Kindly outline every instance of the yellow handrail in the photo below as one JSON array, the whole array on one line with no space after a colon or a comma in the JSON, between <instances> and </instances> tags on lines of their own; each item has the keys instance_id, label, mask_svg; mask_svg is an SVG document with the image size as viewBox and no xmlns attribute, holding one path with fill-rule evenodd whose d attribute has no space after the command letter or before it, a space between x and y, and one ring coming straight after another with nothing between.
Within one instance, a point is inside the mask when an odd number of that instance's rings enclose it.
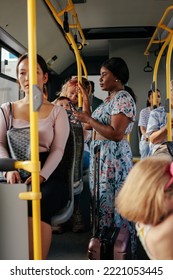
<instances>
[{"instance_id":1,"label":"yellow handrail","mask_svg":"<svg viewBox=\"0 0 173 280\"><path fill-rule=\"evenodd\" d=\"M169 6L165 11L161 19L156 28L154 33L153 34L152 38L151 38L149 43L144 53L144 55L148 56L150 53L149 51L152 44L156 44L163 43L166 39L167 38L160 39L156 39L156 37L159 33L160 29L165 30L171 33L172 33L172 29L168 28L164 23L164 21L168 14L173 8L173 4L172 6Z\"/></svg>"},{"instance_id":2,"label":"yellow handrail","mask_svg":"<svg viewBox=\"0 0 173 280\"><path fill-rule=\"evenodd\" d=\"M58 19L59 17L60 22L58 21L62 28L63 28L63 23L61 19L62 16L64 16L64 12L70 12L73 18L73 22L76 22L74 23L70 23L69 25L69 29L76 29L79 33L81 40L80 45L78 49L81 50L85 43L85 38L79 21L78 18L77 14L75 10L74 5L72 1L73 0L68 0L68 3L66 7L59 12L57 13ZM49 4L51 4L50 1L47 1L45 0L49 7L50 7ZM69 39L67 35L67 40ZM70 43L71 43L70 39L69 42Z\"/></svg>"},{"instance_id":3,"label":"yellow handrail","mask_svg":"<svg viewBox=\"0 0 173 280\"><path fill-rule=\"evenodd\" d=\"M153 96L153 105L156 105L157 103L157 77L159 64L161 60L161 58L165 49L169 43L172 36L172 33L170 33L162 46L158 54L155 64L153 74L153 81L154 85Z\"/></svg>"},{"instance_id":4,"label":"yellow handrail","mask_svg":"<svg viewBox=\"0 0 173 280\"><path fill-rule=\"evenodd\" d=\"M80 44L83 47L85 43L85 38L79 22L78 19L77 15L74 8L74 5L71 0L68 0L68 4L66 7L66 8L59 12L57 12L55 8L50 1L51 0L45 0L45 1L52 13L57 22L59 23L63 30L64 29L63 22L64 21L60 18L64 15L64 12L71 12L73 17L75 18L75 20L76 24L69 24L69 29L76 28L78 31L82 40ZM65 36L70 46L73 48L76 59L77 65L77 71L78 81L81 82L82 80L82 69L83 67L85 77L87 77L87 71L84 63L81 57L79 52L80 48L78 48L73 36L70 31L69 32L65 32ZM82 108L82 95L80 91L78 94L78 107L81 108Z\"/></svg>"},{"instance_id":5,"label":"yellow handrail","mask_svg":"<svg viewBox=\"0 0 173 280\"><path fill-rule=\"evenodd\" d=\"M169 6L165 11L160 21L157 26L153 35L144 53L144 55L148 56L150 53L149 51L153 43L154 44L158 44L163 43L156 60L154 69L153 74L153 82L154 86L153 97L153 105L156 105L157 101L156 102L157 96L157 79L158 67L163 53L170 40L173 35L173 30L165 25L164 22L167 17L167 16L172 9L173 11L173 5L171 6ZM168 35L164 37L166 38L160 39L156 39L157 36L159 36L159 32L160 30L164 30L168 32Z\"/></svg>"},{"instance_id":6,"label":"yellow handrail","mask_svg":"<svg viewBox=\"0 0 173 280\"><path fill-rule=\"evenodd\" d=\"M156 60L153 75L154 90L153 95L153 104L156 105L156 99L157 93L156 95L157 89L157 76L159 64L162 56L165 49L168 45L169 44L166 60L166 95L169 102L168 103L169 108L168 109L167 117L168 141L172 141L172 137L171 116L171 112L170 91L170 82L171 78L170 71L171 58L173 45L173 29L170 28L165 25L164 22L168 14L172 9L173 11L173 5L167 8L164 13L147 47L144 53L144 55L149 55L149 51L152 44L158 44L163 43ZM163 38L159 40L155 38L159 33L160 29L164 30L169 34Z\"/></svg>"}]
</instances>

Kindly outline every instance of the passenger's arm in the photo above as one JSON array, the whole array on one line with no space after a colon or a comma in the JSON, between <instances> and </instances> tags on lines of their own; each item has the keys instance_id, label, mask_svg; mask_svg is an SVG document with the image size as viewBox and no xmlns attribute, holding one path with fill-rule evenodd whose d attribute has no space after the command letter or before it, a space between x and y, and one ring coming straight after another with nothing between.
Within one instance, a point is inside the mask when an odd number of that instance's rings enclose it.
<instances>
[{"instance_id":1,"label":"passenger's arm","mask_svg":"<svg viewBox=\"0 0 173 280\"><path fill-rule=\"evenodd\" d=\"M148 141L149 138L146 132L146 127L142 126L140 126L140 130L145 140Z\"/></svg>"},{"instance_id":2,"label":"passenger's arm","mask_svg":"<svg viewBox=\"0 0 173 280\"><path fill-rule=\"evenodd\" d=\"M140 126L140 130L143 136L147 135L146 134L146 127L142 126Z\"/></svg>"},{"instance_id":3,"label":"passenger's arm","mask_svg":"<svg viewBox=\"0 0 173 280\"><path fill-rule=\"evenodd\" d=\"M63 156L66 144L69 134L70 128L68 118L66 111L62 108L60 108L59 114L56 116L54 130L54 138L50 148L50 152L48 157L40 173L40 174L43 178L48 179L48 178L56 168L60 162ZM50 132L45 132L48 133Z\"/></svg>"},{"instance_id":4,"label":"passenger's arm","mask_svg":"<svg viewBox=\"0 0 173 280\"><path fill-rule=\"evenodd\" d=\"M134 120L133 119L133 110L134 102L131 97L127 96L127 92L123 92L123 93L113 99L111 104L110 105L112 108L110 119L110 125L103 124L93 118L88 114L85 112L74 112L74 113L78 119L82 122L86 123L91 127L94 129L104 137L114 141L118 141L122 140L129 123ZM131 107L130 105L131 102Z\"/></svg>"},{"instance_id":5,"label":"passenger's arm","mask_svg":"<svg viewBox=\"0 0 173 280\"><path fill-rule=\"evenodd\" d=\"M165 124L164 127L161 121L160 122L160 117L162 112L158 111L155 111L158 109L151 111L147 127L147 131L146 132L148 136L149 134L150 142L153 144L157 144L161 143L166 139L167 135L167 127Z\"/></svg>"},{"instance_id":6,"label":"passenger's arm","mask_svg":"<svg viewBox=\"0 0 173 280\"><path fill-rule=\"evenodd\" d=\"M91 115L91 111L90 107L89 96L87 92L80 83L79 86L79 88L82 94L82 99L83 105L82 103L83 109L83 111L87 112L90 116Z\"/></svg>"},{"instance_id":7,"label":"passenger's arm","mask_svg":"<svg viewBox=\"0 0 173 280\"><path fill-rule=\"evenodd\" d=\"M7 144L7 129L5 121L4 116L1 110L0 111L0 158L9 158L9 156ZM4 106L2 106L5 116L8 122L9 115L9 112L7 110L7 106L6 108L4 103Z\"/></svg>"},{"instance_id":8,"label":"passenger's arm","mask_svg":"<svg viewBox=\"0 0 173 280\"><path fill-rule=\"evenodd\" d=\"M111 121L110 125L105 125L96 120L84 112L74 112L75 116L82 122L86 123L91 127L94 129L104 137L114 141L118 141L122 140L123 137L126 129L131 120L125 115L122 113L120 113L116 115L111 116Z\"/></svg>"},{"instance_id":9,"label":"passenger's arm","mask_svg":"<svg viewBox=\"0 0 173 280\"><path fill-rule=\"evenodd\" d=\"M96 131L102 135L102 136L114 141L118 141L122 140L128 125L130 123L130 119L125 115L123 113L119 113L119 114L111 116L111 120L110 125L104 125L97 121L92 118L89 119L89 123Z\"/></svg>"},{"instance_id":10,"label":"passenger's arm","mask_svg":"<svg viewBox=\"0 0 173 280\"><path fill-rule=\"evenodd\" d=\"M165 126L160 129L160 130L152 132L152 134L150 136L150 141L153 145L154 144L162 143L167 136L167 126Z\"/></svg>"},{"instance_id":11,"label":"passenger's arm","mask_svg":"<svg viewBox=\"0 0 173 280\"><path fill-rule=\"evenodd\" d=\"M8 152L7 139L7 129L5 121L4 116L1 110L0 111L0 129L1 127L0 136L0 158L10 158L10 156ZM21 180L20 175L18 171L7 171L9 172L4 172L3 174L6 178L8 183L12 184L13 183L21 183ZM4 104L2 107L7 121L7 125L8 125L9 115L9 109L7 104Z\"/></svg>"},{"instance_id":12,"label":"passenger's arm","mask_svg":"<svg viewBox=\"0 0 173 280\"><path fill-rule=\"evenodd\" d=\"M79 84L79 87L82 94L82 100L83 104L82 102L83 109L82 107L83 111L84 112L85 112L90 116L91 116L91 112L89 98L88 94L84 88L83 88L81 84ZM84 128L87 130L91 130L92 128L89 124L85 123L84 124Z\"/></svg>"}]
</instances>

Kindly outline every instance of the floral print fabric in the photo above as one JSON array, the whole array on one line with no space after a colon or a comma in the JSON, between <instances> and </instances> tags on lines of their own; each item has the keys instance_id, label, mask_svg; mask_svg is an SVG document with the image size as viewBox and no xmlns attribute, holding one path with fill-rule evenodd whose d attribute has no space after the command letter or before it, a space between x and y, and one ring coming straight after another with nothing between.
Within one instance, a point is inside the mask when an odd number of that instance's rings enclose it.
<instances>
[{"instance_id":1,"label":"floral print fabric","mask_svg":"<svg viewBox=\"0 0 173 280\"><path fill-rule=\"evenodd\" d=\"M101 229L105 225L111 225L113 220L118 227L120 227L124 221L125 222L122 218L117 212L115 206L115 197L129 172L132 167L132 154L130 146L128 140L122 140L118 142L113 141L109 140L95 140L91 142L90 151L90 186L91 194L93 197L94 187L94 149L98 144L100 147L99 174L99 224ZM135 103L133 99L129 93L125 91L119 91L110 101L108 98L93 112L92 117L98 121L103 124L109 125L110 123L111 116L117 114L122 113L132 120L131 121L128 126L126 130L125 134L131 133L135 119L136 112L136 108ZM132 241L134 244L134 239L135 231L134 227L129 222L129 228L132 234Z\"/></svg>"}]
</instances>

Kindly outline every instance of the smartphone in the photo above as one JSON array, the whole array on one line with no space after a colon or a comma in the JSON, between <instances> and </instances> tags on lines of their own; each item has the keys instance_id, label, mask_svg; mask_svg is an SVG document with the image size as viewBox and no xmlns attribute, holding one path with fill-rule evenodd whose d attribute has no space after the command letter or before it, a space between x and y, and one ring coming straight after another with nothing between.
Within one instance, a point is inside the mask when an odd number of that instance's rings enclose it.
<instances>
[{"instance_id":1,"label":"smartphone","mask_svg":"<svg viewBox=\"0 0 173 280\"><path fill-rule=\"evenodd\" d=\"M77 108L73 105L71 101L69 101L70 107L72 111L77 111Z\"/></svg>"}]
</instances>

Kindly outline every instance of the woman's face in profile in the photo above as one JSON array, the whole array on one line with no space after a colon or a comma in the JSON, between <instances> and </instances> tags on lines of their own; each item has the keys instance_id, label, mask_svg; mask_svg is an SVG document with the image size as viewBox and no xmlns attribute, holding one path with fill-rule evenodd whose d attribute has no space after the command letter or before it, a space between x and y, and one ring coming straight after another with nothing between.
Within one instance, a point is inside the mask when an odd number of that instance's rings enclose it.
<instances>
[{"instance_id":1,"label":"woman's face in profile","mask_svg":"<svg viewBox=\"0 0 173 280\"><path fill-rule=\"evenodd\" d=\"M106 68L105 67L101 67L100 73L100 77L99 82L100 80L100 86L102 90L111 92L111 91L115 89L115 82L116 78L114 76L111 71L110 71Z\"/></svg>"},{"instance_id":2,"label":"woman's face in profile","mask_svg":"<svg viewBox=\"0 0 173 280\"><path fill-rule=\"evenodd\" d=\"M161 95L159 91L157 91L156 102L157 107L160 106L161 102ZM152 92L148 98L148 100L150 104L150 106L153 106L153 94Z\"/></svg>"}]
</instances>

